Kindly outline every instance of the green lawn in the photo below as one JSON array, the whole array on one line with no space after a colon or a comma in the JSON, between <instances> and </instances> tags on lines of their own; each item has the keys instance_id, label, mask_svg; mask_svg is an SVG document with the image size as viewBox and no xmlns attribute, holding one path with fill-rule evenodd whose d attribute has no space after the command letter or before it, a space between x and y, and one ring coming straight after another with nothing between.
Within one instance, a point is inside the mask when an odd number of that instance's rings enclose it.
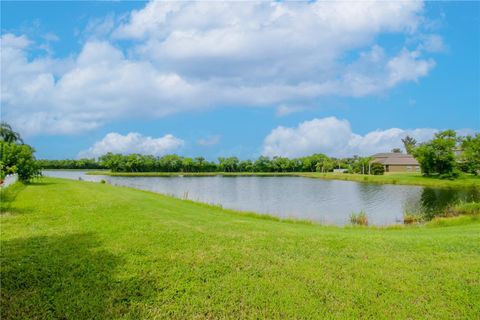
<instances>
[{"instance_id":1,"label":"green lawn","mask_svg":"<svg viewBox=\"0 0 480 320\"><path fill-rule=\"evenodd\" d=\"M480 176L476 176L469 174L463 174L458 178L454 180L442 179L434 176L432 177L427 177L423 176L419 173L386 173L383 175L372 175L350 174L326 173L306 173L305 176L316 178L333 179L345 180L372 183L392 184L411 185L417 185L433 187L473 187L480 188Z\"/></svg>"},{"instance_id":2,"label":"green lawn","mask_svg":"<svg viewBox=\"0 0 480 320\"><path fill-rule=\"evenodd\" d=\"M227 176L299 176L313 178L341 180L353 181L371 183L408 185L415 185L435 187L471 187L480 188L480 176L476 176L469 174L464 174L455 180L441 179L437 177L425 177L418 173L387 173L383 175L368 175L354 174L332 173L288 172L283 173L253 172L237 172L233 173L223 172L202 172L198 173L192 172L188 173L180 172L121 172L99 171L93 171L86 174L95 175L124 176L154 177L177 176L181 175L188 176L214 176L218 175Z\"/></svg>"},{"instance_id":3,"label":"green lawn","mask_svg":"<svg viewBox=\"0 0 480 320\"><path fill-rule=\"evenodd\" d=\"M1 319L85 319L226 318L381 319L480 319L480 221L474 217L437 221L423 227L403 227L386 229L353 227L346 228L326 227L313 224L285 222L245 215L206 205L176 199L147 192L97 183L45 178L41 182L26 186L16 184L3 194L1 224Z\"/></svg>"}]
</instances>

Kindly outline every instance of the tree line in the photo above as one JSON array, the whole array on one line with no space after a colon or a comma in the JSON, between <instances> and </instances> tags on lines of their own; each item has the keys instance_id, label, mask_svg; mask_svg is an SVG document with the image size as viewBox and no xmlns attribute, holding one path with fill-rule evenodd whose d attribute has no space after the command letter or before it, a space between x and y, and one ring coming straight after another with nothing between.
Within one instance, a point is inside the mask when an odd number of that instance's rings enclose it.
<instances>
[{"instance_id":1,"label":"tree line","mask_svg":"<svg viewBox=\"0 0 480 320\"><path fill-rule=\"evenodd\" d=\"M370 174L384 174L384 168L381 164L372 162L372 158L355 156L346 158L334 158L320 153L298 158L276 157L270 158L265 156L261 156L254 160L242 160L236 157L221 157L216 161L210 161L202 157L184 157L174 154L165 155L160 157L151 155L133 154L118 154L108 153L96 159L60 160L36 160L34 154L35 150L31 146L24 144L21 136L6 123L2 122L0 128L0 179L11 173L18 173L20 180L27 181L41 174L40 169L108 169L114 172L330 172L336 169L342 169L347 173ZM476 174L480 173L480 133L470 136L458 136L454 130L438 132L430 141L418 144L412 137L407 136L402 140L405 150L417 159L423 174L428 176L437 175L443 178L455 178L462 172ZM401 152L400 148L394 148L391 152Z\"/></svg>"},{"instance_id":2,"label":"tree line","mask_svg":"<svg viewBox=\"0 0 480 320\"><path fill-rule=\"evenodd\" d=\"M261 156L254 160L242 160L236 157L221 157L216 161L209 161L202 157L183 157L175 154L171 154L160 157L151 155L133 154L118 154L108 153L97 159L61 160L39 160L40 167L47 169L109 169L114 172L330 172L336 169L343 169L347 173L370 174L384 174L384 166L377 163L372 163L372 158L355 156L347 158L333 158L321 153L299 158L273 157ZM457 136L455 130L446 130L436 134L432 140L419 144L414 138L407 136L401 140L406 151L417 159L424 175L439 175L445 178L454 178L462 172L478 174L480 170L480 133L473 136ZM394 148L391 152L400 153L401 148Z\"/></svg>"},{"instance_id":3,"label":"tree line","mask_svg":"<svg viewBox=\"0 0 480 320\"><path fill-rule=\"evenodd\" d=\"M383 166L379 164L371 164L371 157L332 158L322 154L317 154L292 159L284 157L272 157L261 156L254 160L242 160L236 157L221 157L216 161L209 161L202 157L184 157L174 154L158 157L150 155L132 154L127 155L108 153L98 159L62 160L38 160L43 169L109 169L114 172L329 172L335 169L342 169L354 173L383 174Z\"/></svg>"},{"instance_id":4,"label":"tree line","mask_svg":"<svg viewBox=\"0 0 480 320\"><path fill-rule=\"evenodd\" d=\"M38 165L43 169L109 169L104 166L98 161L94 159L89 159L85 158L76 160L72 159L52 160L47 160L43 159L37 160Z\"/></svg>"}]
</instances>

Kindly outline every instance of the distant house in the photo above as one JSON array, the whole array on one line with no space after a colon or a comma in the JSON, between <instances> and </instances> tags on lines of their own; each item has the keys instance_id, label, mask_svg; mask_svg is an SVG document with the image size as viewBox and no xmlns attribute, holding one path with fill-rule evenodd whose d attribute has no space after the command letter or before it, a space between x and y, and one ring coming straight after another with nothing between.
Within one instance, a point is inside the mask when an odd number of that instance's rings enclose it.
<instances>
[{"instance_id":1,"label":"distant house","mask_svg":"<svg viewBox=\"0 0 480 320\"><path fill-rule=\"evenodd\" d=\"M419 164L415 158L411 155L402 153L377 153L372 156L372 163L380 163L384 166L385 172L420 172L420 168Z\"/></svg>"}]
</instances>

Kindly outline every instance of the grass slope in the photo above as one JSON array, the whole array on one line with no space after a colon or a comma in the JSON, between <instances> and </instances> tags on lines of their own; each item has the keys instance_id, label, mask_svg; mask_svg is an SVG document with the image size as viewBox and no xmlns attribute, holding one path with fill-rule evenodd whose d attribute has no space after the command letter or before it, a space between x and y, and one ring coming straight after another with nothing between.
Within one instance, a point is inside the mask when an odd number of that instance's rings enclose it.
<instances>
[{"instance_id":1,"label":"grass slope","mask_svg":"<svg viewBox=\"0 0 480 320\"><path fill-rule=\"evenodd\" d=\"M457 219L453 224L443 220L436 223L437 227L412 227L389 229L325 227L313 224L282 222L243 215L202 204L179 200L147 192L101 184L49 178L29 186L15 185L3 194L1 222L1 319L34 319L57 318L73 319L238 318L311 318L438 319L478 319L480 315L480 221Z\"/></svg>"},{"instance_id":2,"label":"grass slope","mask_svg":"<svg viewBox=\"0 0 480 320\"><path fill-rule=\"evenodd\" d=\"M86 173L90 175L100 175L134 177L154 177L185 176L215 176L219 175L224 176L298 176L312 178L340 180L363 182L371 183L388 184L413 185L436 187L471 187L480 188L480 176L476 176L469 174L465 174L454 180L441 179L437 177L425 177L418 173L387 173L384 175L368 175L354 174L332 173L292 172L278 172L274 173L264 172L237 172L233 173L223 172L201 172L197 173L193 172L121 172L99 171L93 171Z\"/></svg>"}]
</instances>

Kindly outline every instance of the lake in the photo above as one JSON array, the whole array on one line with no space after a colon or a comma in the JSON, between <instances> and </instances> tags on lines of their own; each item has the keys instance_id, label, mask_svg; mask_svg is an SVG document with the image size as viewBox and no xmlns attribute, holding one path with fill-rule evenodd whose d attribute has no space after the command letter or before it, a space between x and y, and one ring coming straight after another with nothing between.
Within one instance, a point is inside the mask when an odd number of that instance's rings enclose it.
<instances>
[{"instance_id":1,"label":"lake","mask_svg":"<svg viewBox=\"0 0 480 320\"><path fill-rule=\"evenodd\" d=\"M85 175L86 171L46 170L42 172L46 176L98 182L102 179L113 185L124 186L170 195L179 198L203 202L241 211L248 211L280 217L315 221L323 224L342 225L349 224L350 214L365 211L371 225L390 225L403 222L403 212L436 212L457 201L480 201L480 191L473 189L434 188L415 186L387 185L363 183L348 181L315 179L300 177L224 177L220 176L206 177L116 177L97 175Z\"/></svg>"}]
</instances>

